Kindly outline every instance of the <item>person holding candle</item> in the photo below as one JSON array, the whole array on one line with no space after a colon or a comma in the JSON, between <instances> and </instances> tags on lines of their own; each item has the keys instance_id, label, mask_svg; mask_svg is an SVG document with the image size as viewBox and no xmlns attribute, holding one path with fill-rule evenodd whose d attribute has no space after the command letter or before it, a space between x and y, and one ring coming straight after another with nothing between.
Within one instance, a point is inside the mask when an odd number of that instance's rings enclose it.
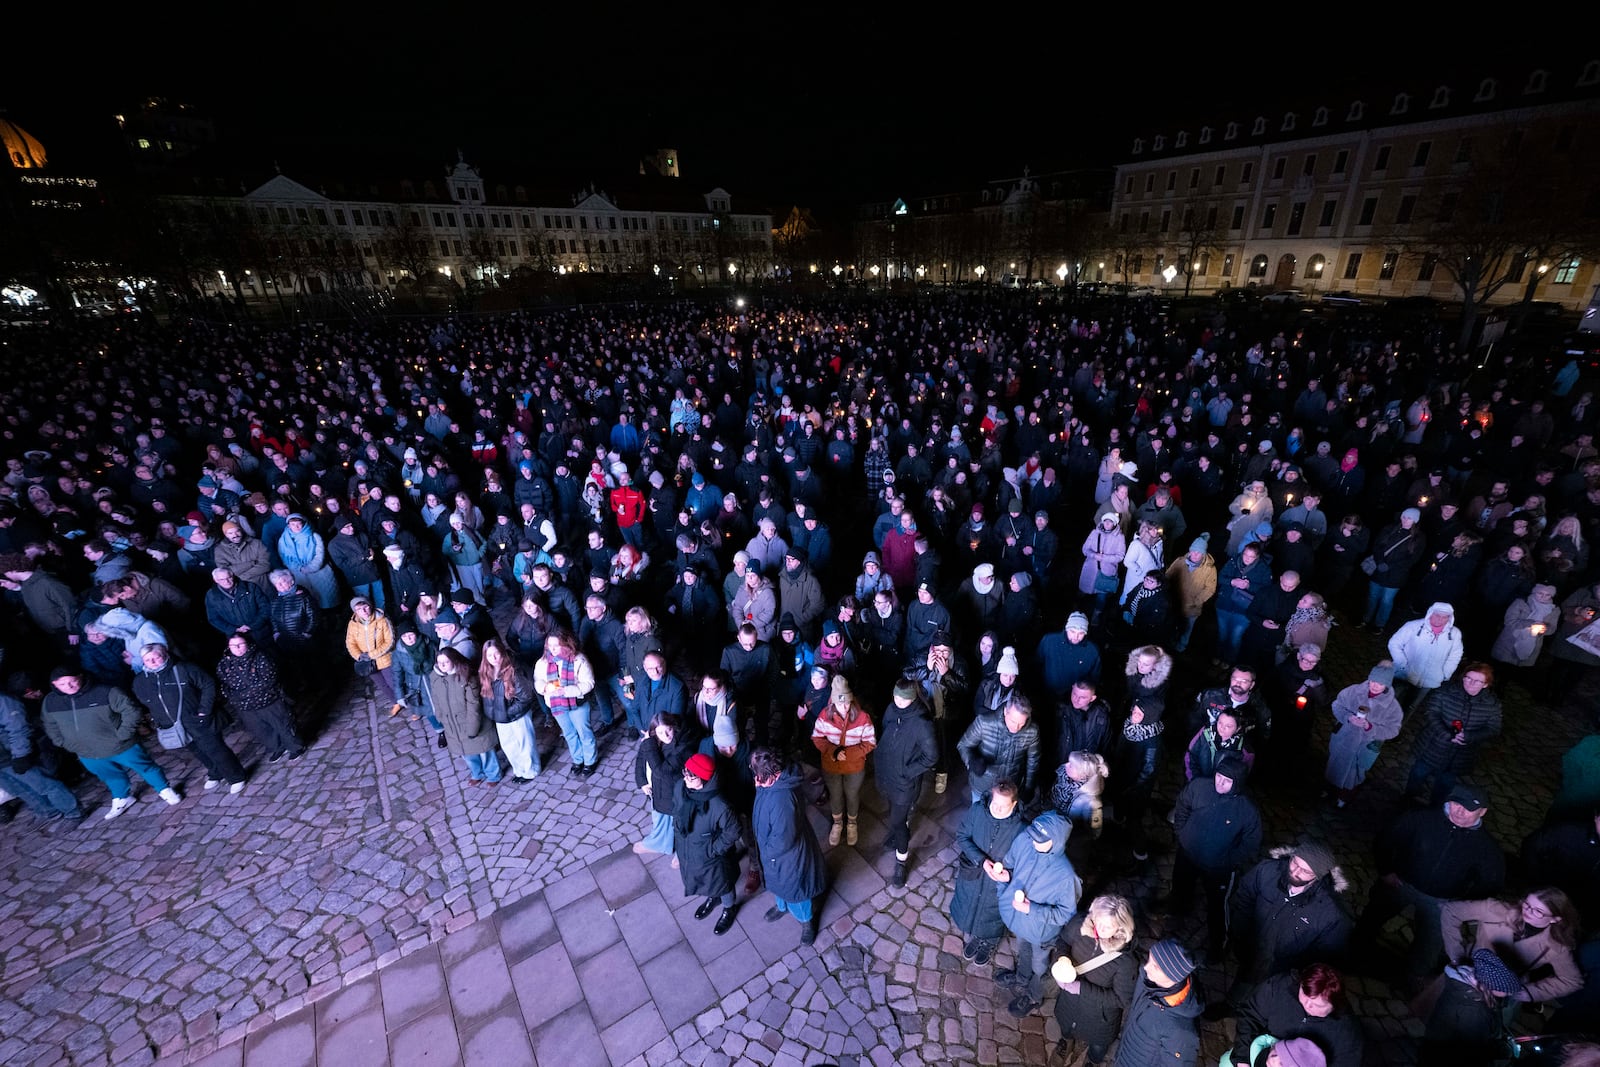
<instances>
[{"instance_id":1,"label":"person holding candle","mask_svg":"<svg viewBox=\"0 0 1600 1067\"><path fill-rule=\"evenodd\" d=\"M1423 708L1423 717L1413 751L1414 759L1405 790L1406 794L1433 807L1439 805L1458 779L1470 773L1477 753L1485 742L1499 736L1502 726L1502 705L1492 688L1495 675L1493 667L1480 661L1468 664L1456 679L1434 691ZM1431 777L1433 781L1432 790L1424 794L1423 788Z\"/></svg>"}]
</instances>

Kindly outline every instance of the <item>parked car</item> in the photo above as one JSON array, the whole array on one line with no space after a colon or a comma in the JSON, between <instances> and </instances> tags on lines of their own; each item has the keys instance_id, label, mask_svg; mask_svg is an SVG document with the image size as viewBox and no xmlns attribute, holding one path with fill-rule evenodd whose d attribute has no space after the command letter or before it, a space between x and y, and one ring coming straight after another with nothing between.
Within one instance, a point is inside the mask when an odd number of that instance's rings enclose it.
<instances>
[{"instance_id":1,"label":"parked car","mask_svg":"<svg viewBox=\"0 0 1600 1067\"><path fill-rule=\"evenodd\" d=\"M1269 292L1261 297L1262 304L1281 305L1302 304L1305 300L1304 291L1298 288L1290 287Z\"/></svg>"},{"instance_id":2,"label":"parked car","mask_svg":"<svg viewBox=\"0 0 1600 1067\"><path fill-rule=\"evenodd\" d=\"M1321 294L1320 303L1338 306L1359 306L1364 302L1358 294L1347 290L1335 290Z\"/></svg>"}]
</instances>

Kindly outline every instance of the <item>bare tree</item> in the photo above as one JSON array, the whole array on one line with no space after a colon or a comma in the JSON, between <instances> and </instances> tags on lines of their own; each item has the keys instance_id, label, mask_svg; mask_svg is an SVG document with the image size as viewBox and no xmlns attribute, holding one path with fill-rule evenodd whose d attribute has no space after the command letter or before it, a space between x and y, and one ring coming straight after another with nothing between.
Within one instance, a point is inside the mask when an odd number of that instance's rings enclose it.
<instances>
[{"instance_id":1,"label":"bare tree","mask_svg":"<svg viewBox=\"0 0 1600 1067\"><path fill-rule=\"evenodd\" d=\"M394 267L419 280L434 270L435 250L431 235L424 227L418 209L400 203L385 211L385 223L378 245L380 265Z\"/></svg>"},{"instance_id":2,"label":"bare tree","mask_svg":"<svg viewBox=\"0 0 1600 1067\"><path fill-rule=\"evenodd\" d=\"M1175 240L1175 247L1179 257L1179 268L1185 277L1184 296L1190 295L1194 278L1202 263L1214 255L1220 255L1226 246L1227 232L1219 222L1222 208L1218 201L1191 193L1181 206L1179 223Z\"/></svg>"}]
</instances>

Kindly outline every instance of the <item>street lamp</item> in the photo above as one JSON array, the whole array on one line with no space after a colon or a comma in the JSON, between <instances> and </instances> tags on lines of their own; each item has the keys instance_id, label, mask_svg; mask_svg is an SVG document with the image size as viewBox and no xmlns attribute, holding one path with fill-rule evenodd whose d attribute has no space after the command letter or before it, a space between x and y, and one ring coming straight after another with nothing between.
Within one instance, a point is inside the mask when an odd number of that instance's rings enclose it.
<instances>
[{"instance_id":1,"label":"street lamp","mask_svg":"<svg viewBox=\"0 0 1600 1067\"><path fill-rule=\"evenodd\" d=\"M836 263L834 267L831 269L831 273L835 276L836 280L843 272L843 267Z\"/></svg>"},{"instance_id":2,"label":"street lamp","mask_svg":"<svg viewBox=\"0 0 1600 1067\"><path fill-rule=\"evenodd\" d=\"M983 277L986 272L986 269L984 265L980 264L973 269L981 284Z\"/></svg>"},{"instance_id":3,"label":"street lamp","mask_svg":"<svg viewBox=\"0 0 1600 1067\"><path fill-rule=\"evenodd\" d=\"M1068 273L1068 269L1065 263L1064 263L1059 266L1057 271L1055 272L1064 287Z\"/></svg>"}]
</instances>

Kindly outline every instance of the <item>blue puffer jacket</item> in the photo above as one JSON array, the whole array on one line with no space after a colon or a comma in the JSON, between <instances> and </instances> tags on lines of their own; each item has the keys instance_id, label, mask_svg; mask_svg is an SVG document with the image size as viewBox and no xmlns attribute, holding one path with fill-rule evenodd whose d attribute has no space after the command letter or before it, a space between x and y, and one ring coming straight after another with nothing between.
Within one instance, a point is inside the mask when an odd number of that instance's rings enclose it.
<instances>
[{"instance_id":1,"label":"blue puffer jacket","mask_svg":"<svg viewBox=\"0 0 1600 1067\"><path fill-rule=\"evenodd\" d=\"M1027 831L1018 833L1007 852L1004 864L1012 876L1008 882L994 883L1002 923L1021 940L1036 944L1052 943L1067 921L1076 913L1083 884L1063 852L1071 825L1053 810L1040 815L1034 822L1052 828L1054 841L1049 853L1038 851ZM1016 910L1015 893L1023 890L1029 903L1028 912Z\"/></svg>"}]
</instances>

